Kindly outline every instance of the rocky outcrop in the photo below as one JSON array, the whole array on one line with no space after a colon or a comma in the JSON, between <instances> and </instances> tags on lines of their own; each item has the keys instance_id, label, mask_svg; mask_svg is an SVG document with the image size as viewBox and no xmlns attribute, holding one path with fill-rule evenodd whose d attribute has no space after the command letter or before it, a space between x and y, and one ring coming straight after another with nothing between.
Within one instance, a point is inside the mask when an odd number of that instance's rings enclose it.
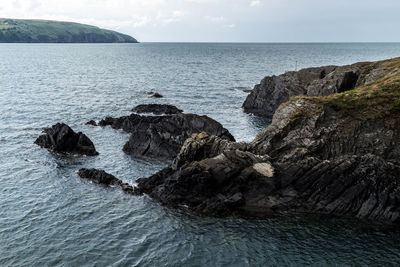
<instances>
[{"instance_id":1,"label":"rocky outcrop","mask_svg":"<svg viewBox=\"0 0 400 267\"><path fill-rule=\"evenodd\" d=\"M385 75L385 70L381 68L385 61L379 62L365 62L344 66L328 66L303 69L297 72L291 71L278 76L269 76L264 78L261 83L255 86L253 90L248 96L243 104L243 110L246 112L271 119L279 105L285 102L289 101L290 97L295 96L325 96L350 90L356 88L372 81L375 81Z\"/></svg>"},{"instance_id":2,"label":"rocky outcrop","mask_svg":"<svg viewBox=\"0 0 400 267\"><path fill-rule=\"evenodd\" d=\"M123 191L129 194L140 194L135 187L132 186L127 183L124 183L120 180L114 176L102 170L92 169L87 169L83 168L78 171L78 175L83 179L87 179L95 183L110 187L111 186L116 186L120 187Z\"/></svg>"},{"instance_id":3,"label":"rocky outcrop","mask_svg":"<svg viewBox=\"0 0 400 267\"><path fill-rule=\"evenodd\" d=\"M124 145L123 150L127 154L135 156L144 157L166 161L171 161L177 156L184 141L194 133L205 132L211 135L215 135L227 140L234 140L233 136L218 122L206 116L201 116L193 114L187 114L179 113L174 115L154 116L143 116L135 114L118 118L114 118L108 117L98 123L101 127L109 125L115 129L121 129L131 134L129 141Z\"/></svg>"},{"instance_id":4,"label":"rocky outcrop","mask_svg":"<svg viewBox=\"0 0 400 267\"><path fill-rule=\"evenodd\" d=\"M49 128L47 128L43 131L45 134L38 137L34 143L44 148L57 152L66 152L74 154L79 154L93 156L98 154L92 141L84 134L80 132L76 133L67 125L63 123L58 123Z\"/></svg>"},{"instance_id":5,"label":"rocky outcrop","mask_svg":"<svg viewBox=\"0 0 400 267\"><path fill-rule=\"evenodd\" d=\"M231 214L246 203L245 193L242 189L247 188L249 181L254 187L265 186L265 175L269 178L273 176L274 169L269 162L269 157L257 155L247 151L238 150L247 144L233 143L215 136L208 136L205 132L192 137L186 141L178 157L171 166L146 179L137 180L139 190L164 204L172 206L187 206L191 209L204 214L216 216L225 216Z\"/></svg>"},{"instance_id":6,"label":"rocky outcrop","mask_svg":"<svg viewBox=\"0 0 400 267\"><path fill-rule=\"evenodd\" d=\"M166 115L182 113L184 111L172 105L164 104L141 104L143 105L139 105L132 109L132 113L133 112L140 114L147 113L151 113L155 115L159 115L166 114Z\"/></svg>"},{"instance_id":7,"label":"rocky outcrop","mask_svg":"<svg viewBox=\"0 0 400 267\"><path fill-rule=\"evenodd\" d=\"M380 73L376 81L357 88L329 96L315 97L296 97L281 105L276 112L270 126L264 130L250 143L236 143L203 133L192 137L186 141L177 157L169 167L148 178L138 179L138 189L165 205L182 207L183 206L200 213L216 216L240 214L262 217L274 215L319 215L337 217L351 217L400 224L400 58L371 64L380 64L374 71Z\"/></svg>"}]
</instances>

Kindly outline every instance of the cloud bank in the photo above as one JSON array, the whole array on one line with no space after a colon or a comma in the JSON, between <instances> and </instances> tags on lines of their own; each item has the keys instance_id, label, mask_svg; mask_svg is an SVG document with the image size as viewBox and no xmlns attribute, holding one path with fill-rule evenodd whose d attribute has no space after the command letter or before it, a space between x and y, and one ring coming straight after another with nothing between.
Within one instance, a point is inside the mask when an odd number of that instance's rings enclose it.
<instances>
[{"instance_id":1,"label":"cloud bank","mask_svg":"<svg viewBox=\"0 0 400 267\"><path fill-rule=\"evenodd\" d=\"M5 0L0 2L0 17L33 19L50 19L80 22L118 31L132 35L142 41L184 41L195 42L199 41L234 42L308 42L373 41L400 41L400 37L395 33L400 25L400 20L397 12L400 8L400 0L391 0L371 1L372 0L356 1L338 0L332 1L308 0L154 0Z\"/></svg>"}]
</instances>

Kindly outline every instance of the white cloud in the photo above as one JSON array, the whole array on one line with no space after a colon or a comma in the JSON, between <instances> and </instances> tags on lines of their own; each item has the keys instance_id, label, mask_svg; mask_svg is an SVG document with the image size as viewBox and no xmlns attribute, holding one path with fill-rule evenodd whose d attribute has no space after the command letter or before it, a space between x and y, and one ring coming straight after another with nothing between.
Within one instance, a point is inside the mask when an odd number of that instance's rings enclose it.
<instances>
[{"instance_id":1,"label":"white cloud","mask_svg":"<svg viewBox=\"0 0 400 267\"><path fill-rule=\"evenodd\" d=\"M213 22L221 22L225 20L226 19L222 16L213 17L207 16L204 18L208 21Z\"/></svg>"},{"instance_id":2,"label":"white cloud","mask_svg":"<svg viewBox=\"0 0 400 267\"><path fill-rule=\"evenodd\" d=\"M161 12L159 14L157 17L157 21L159 21L164 24L170 24L168 23L178 22L182 20L182 19L186 14L187 13L181 10L175 10L168 14L167 15Z\"/></svg>"},{"instance_id":3,"label":"white cloud","mask_svg":"<svg viewBox=\"0 0 400 267\"><path fill-rule=\"evenodd\" d=\"M250 4L251 7L257 6L261 4L261 0L252 0Z\"/></svg>"},{"instance_id":4,"label":"white cloud","mask_svg":"<svg viewBox=\"0 0 400 267\"><path fill-rule=\"evenodd\" d=\"M400 8L400 0L364 0L362 6L356 1L341 0L329 1L314 0L0 0L0 17L27 19L49 19L71 21L95 25L104 28L116 30L136 37L141 41L326 41L330 40L347 41L365 41L398 41L399 37L392 34L400 25L397 12ZM363 16L353 16L357 13Z\"/></svg>"}]
</instances>

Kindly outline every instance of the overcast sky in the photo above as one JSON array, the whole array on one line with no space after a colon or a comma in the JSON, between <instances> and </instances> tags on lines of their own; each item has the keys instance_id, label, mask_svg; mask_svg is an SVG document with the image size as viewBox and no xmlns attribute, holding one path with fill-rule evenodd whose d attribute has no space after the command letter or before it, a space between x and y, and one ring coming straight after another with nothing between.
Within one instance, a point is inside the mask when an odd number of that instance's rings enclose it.
<instances>
[{"instance_id":1,"label":"overcast sky","mask_svg":"<svg viewBox=\"0 0 400 267\"><path fill-rule=\"evenodd\" d=\"M80 22L114 30L129 34L143 42L149 41L174 42L182 41L195 42L320 42L383 41L400 41L400 0L242 0L0 0L0 17L17 18L51 19Z\"/></svg>"}]
</instances>

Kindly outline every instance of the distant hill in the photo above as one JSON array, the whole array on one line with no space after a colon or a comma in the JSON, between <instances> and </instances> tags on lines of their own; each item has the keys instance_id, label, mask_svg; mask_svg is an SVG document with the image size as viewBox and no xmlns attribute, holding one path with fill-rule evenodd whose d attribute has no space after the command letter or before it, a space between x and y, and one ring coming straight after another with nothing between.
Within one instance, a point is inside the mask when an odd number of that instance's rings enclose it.
<instances>
[{"instance_id":1,"label":"distant hill","mask_svg":"<svg viewBox=\"0 0 400 267\"><path fill-rule=\"evenodd\" d=\"M31 20L9 19L0 19L0 43L137 43L137 40L130 36L113 31L104 29L94 26L70 22L53 21L43 20Z\"/></svg>"}]
</instances>

